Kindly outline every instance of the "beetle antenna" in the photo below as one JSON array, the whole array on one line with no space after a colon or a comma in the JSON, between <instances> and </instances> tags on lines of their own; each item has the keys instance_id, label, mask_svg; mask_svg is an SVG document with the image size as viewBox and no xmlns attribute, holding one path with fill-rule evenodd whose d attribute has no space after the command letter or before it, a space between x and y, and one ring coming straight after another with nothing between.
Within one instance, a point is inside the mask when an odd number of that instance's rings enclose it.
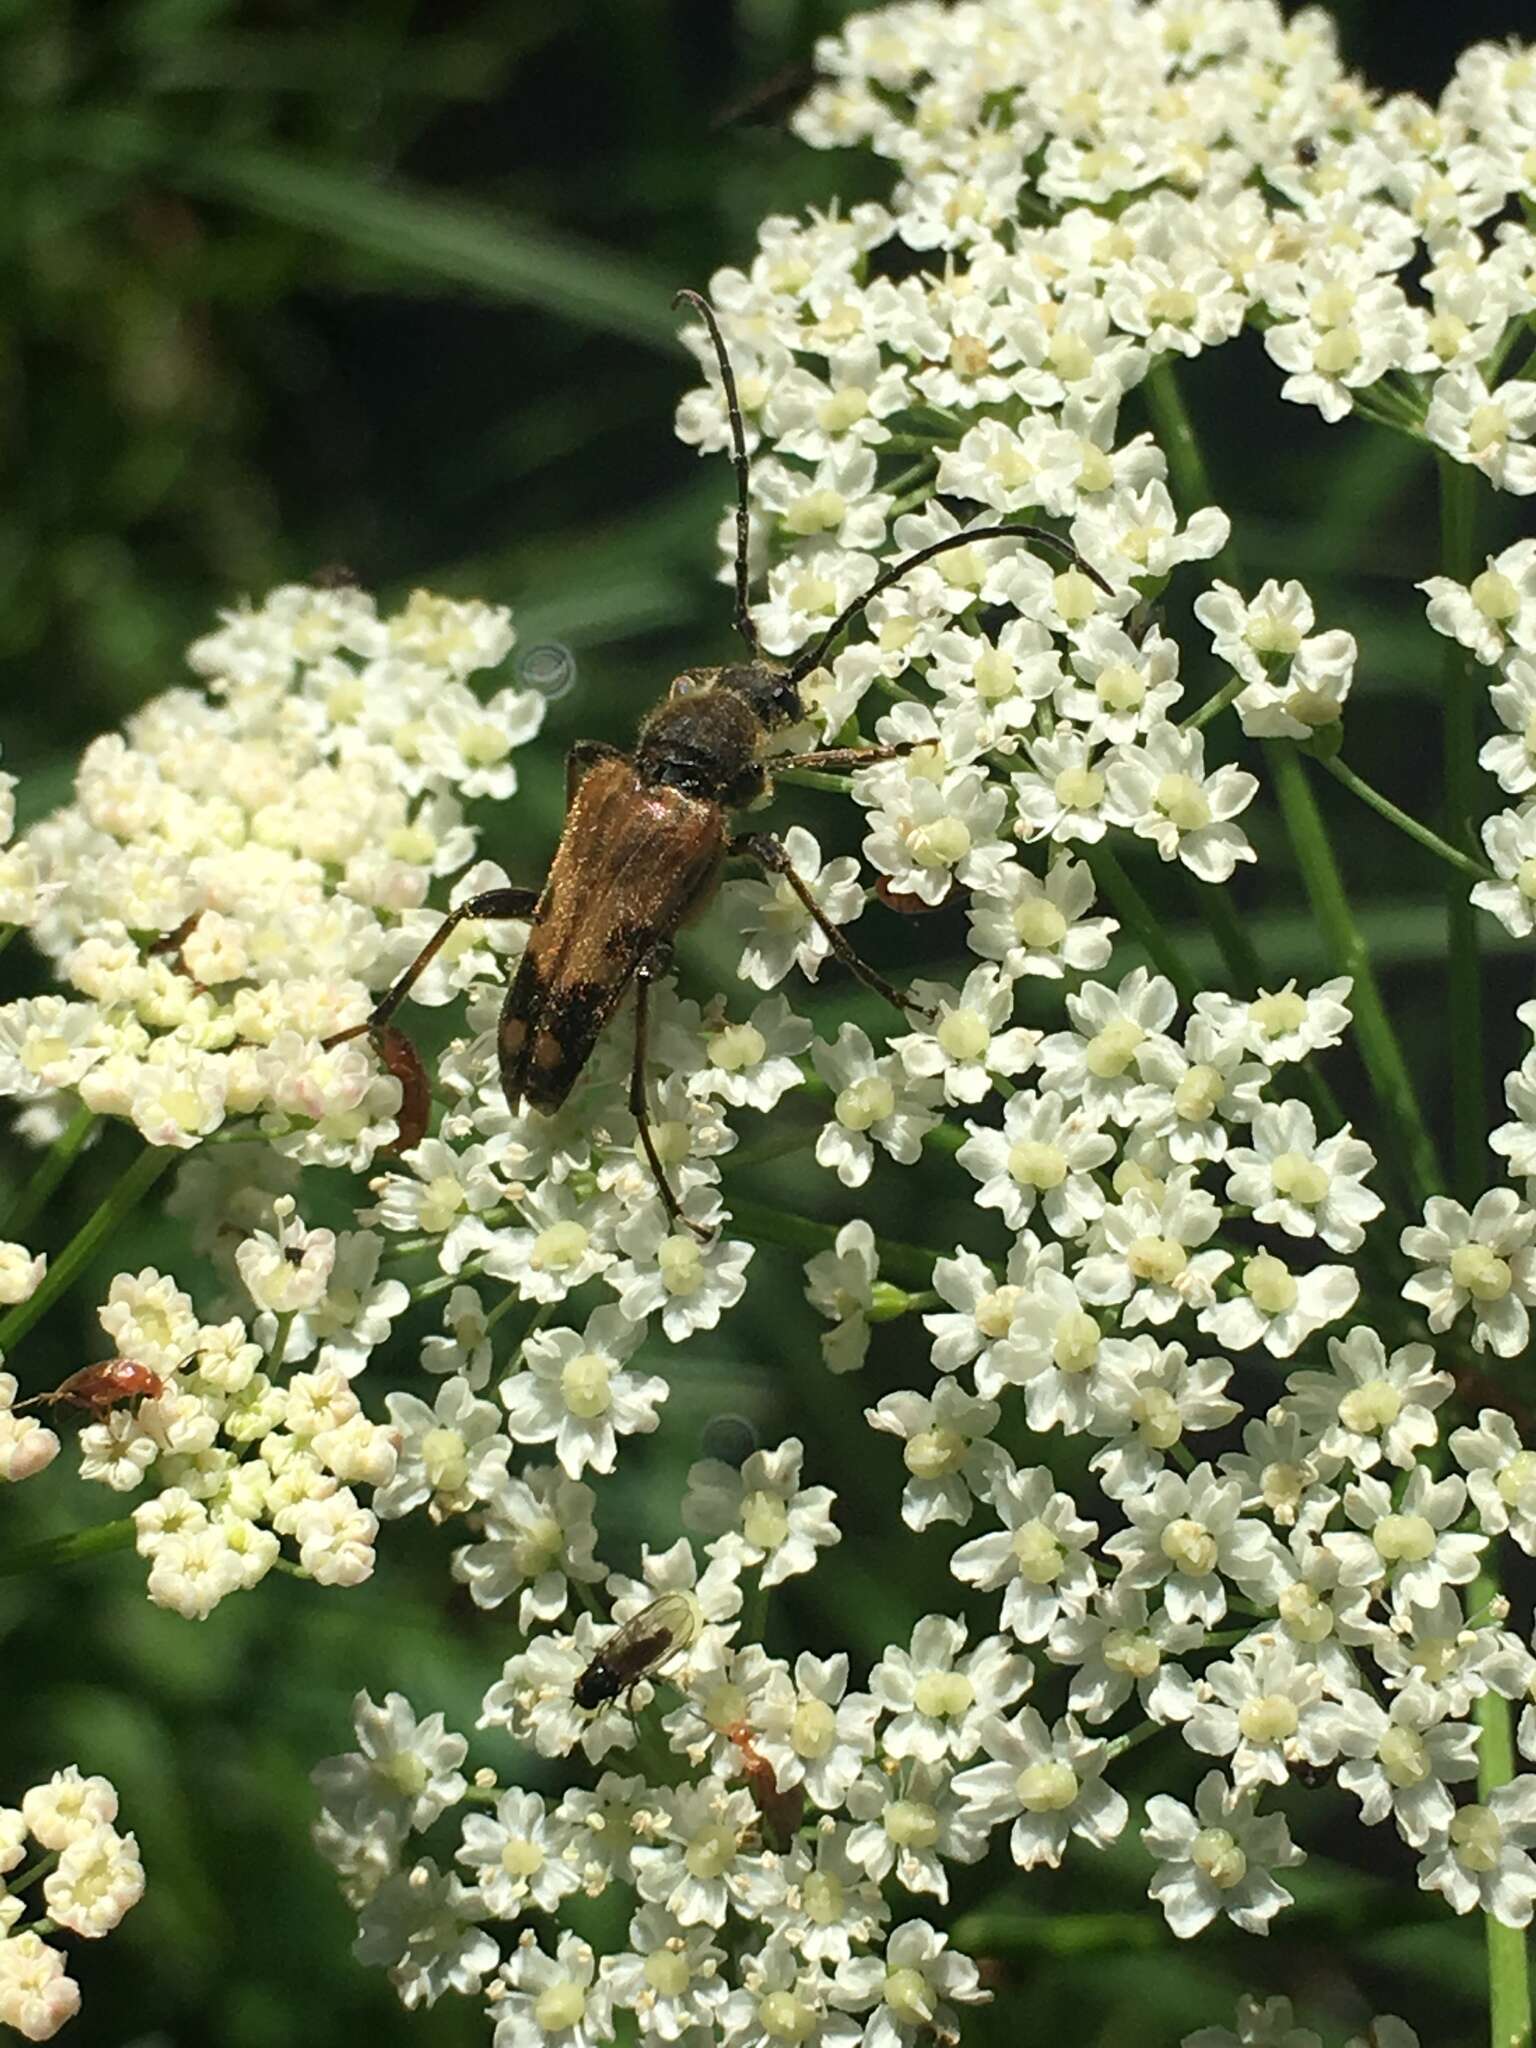
<instances>
[{"instance_id":1,"label":"beetle antenna","mask_svg":"<svg viewBox=\"0 0 1536 2048\"><path fill-rule=\"evenodd\" d=\"M1009 537L1022 537L1052 552L1087 575L1107 595L1113 596L1113 587L1064 538L1036 525L1020 523L975 528L943 537L882 571L864 593L846 606L811 650L797 658L789 672L789 680L796 685L822 664L831 646L874 598L913 569L943 553L978 540Z\"/></svg>"},{"instance_id":2,"label":"beetle antenna","mask_svg":"<svg viewBox=\"0 0 1536 2048\"><path fill-rule=\"evenodd\" d=\"M748 559L750 525L749 504L750 464L734 374L714 309L702 294L690 288L682 288L674 295L673 306L686 301L698 312L709 332L720 369L732 437L737 488L735 577L736 591L734 626L754 656L759 652L758 636L748 605L749 566Z\"/></svg>"}]
</instances>

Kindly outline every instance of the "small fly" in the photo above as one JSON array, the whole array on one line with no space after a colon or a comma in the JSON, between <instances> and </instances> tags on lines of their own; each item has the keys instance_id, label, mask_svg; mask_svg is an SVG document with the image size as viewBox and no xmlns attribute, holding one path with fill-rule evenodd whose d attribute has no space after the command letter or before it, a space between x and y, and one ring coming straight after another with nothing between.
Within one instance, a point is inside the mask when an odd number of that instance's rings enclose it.
<instances>
[{"instance_id":1,"label":"small fly","mask_svg":"<svg viewBox=\"0 0 1536 2048\"><path fill-rule=\"evenodd\" d=\"M676 1655L689 1648L700 1630L697 1602L682 1592L664 1593L615 1630L597 1651L574 1685L573 1696L577 1706L593 1711L626 1693Z\"/></svg>"}]
</instances>

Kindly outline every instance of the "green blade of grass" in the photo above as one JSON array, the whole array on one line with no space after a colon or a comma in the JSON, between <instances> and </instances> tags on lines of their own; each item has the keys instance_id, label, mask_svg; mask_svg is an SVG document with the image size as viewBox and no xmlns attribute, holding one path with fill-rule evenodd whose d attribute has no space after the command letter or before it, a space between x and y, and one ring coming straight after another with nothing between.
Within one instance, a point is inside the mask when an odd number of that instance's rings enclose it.
<instances>
[{"instance_id":1,"label":"green blade of grass","mask_svg":"<svg viewBox=\"0 0 1536 2048\"><path fill-rule=\"evenodd\" d=\"M263 216L322 236L336 246L372 258L394 274L436 277L512 303L533 305L594 330L620 334L638 344L674 352L679 347L670 302L675 284L629 258L557 234L495 209L414 189L402 182L372 183L349 169L261 147L187 148L136 113L116 113L59 130L58 146L101 170L152 172L191 196L228 200Z\"/></svg>"}]
</instances>

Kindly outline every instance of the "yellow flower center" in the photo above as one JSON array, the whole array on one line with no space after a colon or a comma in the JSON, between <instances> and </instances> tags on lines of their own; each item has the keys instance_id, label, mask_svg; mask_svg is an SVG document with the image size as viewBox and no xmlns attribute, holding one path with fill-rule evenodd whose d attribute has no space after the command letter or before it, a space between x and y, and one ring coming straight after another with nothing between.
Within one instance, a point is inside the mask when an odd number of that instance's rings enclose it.
<instances>
[{"instance_id":1,"label":"yellow flower center","mask_svg":"<svg viewBox=\"0 0 1536 2048\"><path fill-rule=\"evenodd\" d=\"M1258 1744L1282 1742L1295 1735L1299 1722L1299 1712L1294 1701L1282 1694L1272 1694L1243 1702L1237 1716L1240 1732L1247 1741Z\"/></svg>"},{"instance_id":2,"label":"yellow flower center","mask_svg":"<svg viewBox=\"0 0 1536 2048\"><path fill-rule=\"evenodd\" d=\"M1182 832L1192 832L1211 824L1211 812L1209 803L1200 784L1183 773L1171 773L1160 778L1154 793L1154 805Z\"/></svg>"},{"instance_id":3,"label":"yellow flower center","mask_svg":"<svg viewBox=\"0 0 1536 2048\"><path fill-rule=\"evenodd\" d=\"M707 1279L701 1246L695 1238L680 1233L663 1239L657 1249L658 1273L666 1292L673 1297L687 1297L697 1292Z\"/></svg>"},{"instance_id":4,"label":"yellow flower center","mask_svg":"<svg viewBox=\"0 0 1536 2048\"><path fill-rule=\"evenodd\" d=\"M917 1712L931 1719L947 1719L963 1715L974 1702L975 1695L973 1683L962 1672L926 1672L914 1686L914 1705Z\"/></svg>"},{"instance_id":5,"label":"yellow flower center","mask_svg":"<svg viewBox=\"0 0 1536 2048\"><path fill-rule=\"evenodd\" d=\"M1256 1028L1267 1038L1272 1040L1297 1031L1306 1020L1306 1000L1294 990L1260 996L1249 1005L1249 1015Z\"/></svg>"},{"instance_id":6,"label":"yellow flower center","mask_svg":"<svg viewBox=\"0 0 1536 2048\"><path fill-rule=\"evenodd\" d=\"M1058 1319L1053 1337L1052 1358L1057 1370L1067 1374L1082 1374L1091 1370L1097 1359L1101 1333L1094 1318L1078 1308L1067 1312Z\"/></svg>"},{"instance_id":7,"label":"yellow flower center","mask_svg":"<svg viewBox=\"0 0 1536 2048\"><path fill-rule=\"evenodd\" d=\"M895 1109L895 1094L891 1083L881 1075L869 1075L844 1087L836 1097L834 1112L839 1123L846 1129L863 1132L892 1116Z\"/></svg>"},{"instance_id":8,"label":"yellow flower center","mask_svg":"<svg viewBox=\"0 0 1536 2048\"><path fill-rule=\"evenodd\" d=\"M593 1419L607 1412L611 1405L610 1377L612 1364L599 1353L581 1353L566 1363L561 1374L562 1394L565 1405L572 1414L583 1419Z\"/></svg>"},{"instance_id":9,"label":"yellow flower center","mask_svg":"<svg viewBox=\"0 0 1536 2048\"><path fill-rule=\"evenodd\" d=\"M1433 1526L1424 1516L1416 1514L1392 1513L1380 1518L1372 1532L1373 1544L1382 1560L1389 1564L1396 1562L1419 1563L1430 1557L1434 1551L1436 1538Z\"/></svg>"},{"instance_id":10,"label":"yellow flower center","mask_svg":"<svg viewBox=\"0 0 1536 2048\"><path fill-rule=\"evenodd\" d=\"M1247 1872L1247 1857L1228 1830L1217 1827L1208 1827L1200 1831L1192 1845L1191 1860L1210 1882L1222 1889L1233 1889L1243 1882Z\"/></svg>"},{"instance_id":11,"label":"yellow flower center","mask_svg":"<svg viewBox=\"0 0 1536 2048\"><path fill-rule=\"evenodd\" d=\"M1378 1756L1389 1782L1398 1789L1407 1789L1423 1783L1430 1774L1430 1762L1428 1750L1421 1736L1412 1729L1394 1724L1388 1728L1378 1747Z\"/></svg>"},{"instance_id":12,"label":"yellow flower center","mask_svg":"<svg viewBox=\"0 0 1536 2048\"><path fill-rule=\"evenodd\" d=\"M425 1474L434 1492L456 1494L465 1484L468 1478L467 1448L463 1436L456 1430L443 1427L428 1429L422 1441L422 1455Z\"/></svg>"},{"instance_id":13,"label":"yellow flower center","mask_svg":"<svg viewBox=\"0 0 1536 2048\"><path fill-rule=\"evenodd\" d=\"M1494 1871L1498 1865L1503 1845L1503 1831L1495 1814L1486 1805L1472 1804L1461 1809L1450 1822L1449 1836L1457 1861L1469 1872L1481 1875Z\"/></svg>"},{"instance_id":14,"label":"yellow flower center","mask_svg":"<svg viewBox=\"0 0 1536 2048\"><path fill-rule=\"evenodd\" d=\"M1271 1177L1276 1192L1304 1207L1315 1207L1326 1198L1330 1185L1330 1175L1319 1163L1295 1152L1286 1152L1275 1158L1271 1165Z\"/></svg>"},{"instance_id":15,"label":"yellow flower center","mask_svg":"<svg viewBox=\"0 0 1536 2048\"><path fill-rule=\"evenodd\" d=\"M1023 1141L1012 1145L1008 1155L1008 1172L1018 1184L1046 1190L1060 1186L1067 1179L1069 1168L1065 1154L1055 1145L1034 1141Z\"/></svg>"},{"instance_id":16,"label":"yellow flower center","mask_svg":"<svg viewBox=\"0 0 1536 2048\"><path fill-rule=\"evenodd\" d=\"M967 1439L955 1430L936 1427L916 1434L904 1446L904 1462L908 1471L917 1479L934 1480L957 1471L964 1462L968 1447Z\"/></svg>"},{"instance_id":17,"label":"yellow flower center","mask_svg":"<svg viewBox=\"0 0 1536 2048\"><path fill-rule=\"evenodd\" d=\"M990 1047L992 1033L981 1014L972 1009L958 1009L945 1013L938 1026L936 1036L940 1047L951 1059L968 1062L981 1059Z\"/></svg>"},{"instance_id":18,"label":"yellow flower center","mask_svg":"<svg viewBox=\"0 0 1536 2048\"><path fill-rule=\"evenodd\" d=\"M1449 1264L1452 1279L1457 1286L1466 1290L1476 1300L1486 1302L1496 1301L1507 1294L1513 1282L1511 1270L1506 1261L1484 1245L1473 1243L1457 1247L1452 1253Z\"/></svg>"},{"instance_id":19,"label":"yellow flower center","mask_svg":"<svg viewBox=\"0 0 1536 2048\"><path fill-rule=\"evenodd\" d=\"M1338 1410L1341 1423L1348 1430L1363 1435L1372 1435L1390 1427L1396 1420L1403 1406L1403 1395L1389 1382L1378 1377L1353 1389L1340 1400Z\"/></svg>"},{"instance_id":20,"label":"yellow flower center","mask_svg":"<svg viewBox=\"0 0 1536 2048\"><path fill-rule=\"evenodd\" d=\"M1013 931L1021 944L1036 950L1055 950L1067 933L1068 927L1066 918L1057 906L1046 897L1032 897L1021 901L1014 909L1012 916Z\"/></svg>"},{"instance_id":21,"label":"yellow flower center","mask_svg":"<svg viewBox=\"0 0 1536 2048\"><path fill-rule=\"evenodd\" d=\"M777 1495L762 1490L747 1495L742 1503L741 1516L742 1531L748 1543L759 1550L774 1551L785 1541L789 1530L789 1518L786 1503Z\"/></svg>"},{"instance_id":22,"label":"yellow flower center","mask_svg":"<svg viewBox=\"0 0 1536 2048\"><path fill-rule=\"evenodd\" d=\"M1101 1079L1116 1078L1126 1070L1146 1036L1143 1027L1130 1018L1119 1018L1104 1027L1087 1043L1085 1063L1090 1073Z\"/></svg>"},{"instance_id":23,"label":"yellow flower center","mask_svg":"<svg viewBox=\"0 0 1536 2048\"><path fill-rule=\"evenodd\" d=\"M814 1760L824 1756L832 1747L836 1738L836 1718L833 1710L824 1700L808 1698L799 1702L792 1717L790 1732L791 1745L799 1757Z\"/></svg>"},{"instance_id":24,"label":"yellow flower center","mask_svg":"<svg viewBox=\"0 0 1536 2048\"><path fill-rule=\"evenodd\" d=\"M1207 1576L1216 1568L1218 1547L1215 1539L1205 1526L1192 1519L1181 1518L1171 1521L1163 1530L1160 1540L1160 1547L1164 1555L1180 1572L1193 1577Z\"/></svg>"},{"instance_id":25,"label":"yellow flower center","mask_svg":"<svg viewBox=\"0 0 1536 2048\"><path fill-rule=\"evenodd\" d=\"M1297 1283L1282 1260L1270 1253L1259 1253L1248 1261L1243 1271L1243 1285L1257 1308L1267 1315L1276 1316L1286 1313L1295 1307L1299 1292Z\"/></svg>"},{"instance_id":26,"label":"yellow flower center","mask_svg":"<svg viewBox=\"0 0 1536 2048\"><path fill-rule=\"evenodd\" d=\"M544 1988L534 2000L533 2016L538 2027L546 2034L554 2034L579 2026L585 2014L586 1995L582 1987L571 1981L562 1979Z\"/></svg>"},{"instance_id":27,"label":"yellow flower center","mask_svg":"<svg viewBox=\"0 0 1536 2048\"><path fill-rule=\"evenodd\" d=\"M1157 1236L1146 1236L1134 1239L1126 1254L1128 1267L1135 1278L1160 1286L1172 1287L1188 1266L1188 1254L1185 1248L1175 1240Z\"/></svg>"},{"instance_id":28,"label":"yellow flower center","mask_svg":"<svg viewBox=\"0 0 1536 2048\"><path fill-rule=\"evenodd\" d=\"M1012 1533L1011 1545L1017 1564L1020 1578L1030 1584L1043 1585L1052 1583L1061 1571L1064 1561L1062 1545L1047 1524L1036 1518L1022 1524Z\"/></svg>"},{"instance_id":29,"label":"yellow flower center","mask_svg":"<svg viewBox=\"0 0 1536 2048\"><path fill-rule=\"evenodd\" d=\"M767 1048L763 1034L750 1023L729 1024L713 1035L710 1041L711 1063L723 1072L736 1072L757 1065L764 1059Z\"/></svg>"},{"instance_id":30,"label":"yellow flower center","mask_svg":"<svg viewBox=\"0 0 1536 2048\"><path fill-rule=\"evenodd\" d=\"M586 1255L590 1241L589 1232L573 1219L549 1226L537 1236L530 1257L530 1263L536 1271L562 1271L577 1266Z\"/></svg>"},{"instance_id":31,"label":"yellow flower center","mask_svg":"<svg viewBox=\"0 0 1536 2048\"><path fill-rule=\"evenodd\" d=\"M1054 778L1053 791L1057 801L1065 811L1091 811L1101 802L1105 793L1105 782L1103 776L1095 770L1082 766L1064 769Z\"/></svg>"}]
</instances>

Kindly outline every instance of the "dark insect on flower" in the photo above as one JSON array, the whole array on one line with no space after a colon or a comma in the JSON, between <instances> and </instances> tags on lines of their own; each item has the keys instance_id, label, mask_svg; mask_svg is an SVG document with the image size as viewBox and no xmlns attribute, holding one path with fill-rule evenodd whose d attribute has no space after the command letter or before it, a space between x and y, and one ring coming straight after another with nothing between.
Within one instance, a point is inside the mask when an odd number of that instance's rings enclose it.
<instances>
[{"instance_id":1,"label":"dark insect on flower","mask_svg":"<svg viewBox=\"0 0 1536 2048\"><path fill-rule=\"evenodd\" d=\"M165 1391L164 1379L151 1368L130 1358L116 1357L78 1369L54 1388L15 1404L14 1412L39 1405L68 1405L100 1416L113 1407L129 1400L159 1398Z\"/></svg>"},{"instance_id":2,"label":"dark insect on flower","mask_svg":"<svg viewBox=\"0 0 1536 2048\"><path fill-rule=\"evenodd\" d=\"M400 1136L394 1149L407 1149L425 1133L430 1112L430 1086L426 1073L411 1041L398 1027L381 1022L370 1033L370 1041L383 1066L401 1083L402 1095L398 1121Z\"/></svg>"},{"instance_id":3,"label":"dark insect on flower","mask_svg":"<svg viewBox=\"0 0 1536 2048\"><path fill-rule=\"evenodd\" d=\"M781 1790L772 1765L757 1749L750 1722L741 1719L722 1731L741 1757L745 1782L773 1846L787 1849L803 1819L805 1797L802 1783Z\"/></svg>"},{"instance_id":4,"label":"dark insect on flower","mask_svg":"<svg viewBox=\"0 0 1536 2048\"><path fill-rule=\"evenodd\" d=\"M894 890L890 885L888 876L881 876L876 882L875 893L881 903L894 912L906 916L919 916L931 914L947 907L955 893L954 883L937 903L932 903L912 892Z\"/></svg>"},{"instance_id":5,"label":"dark insect on flower","mask_svg":"<svg viewBox=\"0 0 1536 2048\"><path fill-rule=\"evenodd\" d=\"M621 1626L604 1642L575 1683L572 1696L578 1706L591 1711L618 1698L673 1657L689 1647L699 1631L699 1612L696 1602L683 1592L664 1593Z\"/></svg>"},{"instance_id":6,"label":"dark insect on flower","mask_svg":"<svg viewBox=\"0 0 1536 2048\"><path fill-rule=\"evenodd\" d=\"M846 606L816 642L787 665L763 656L749 606L749 460L732 366L713 309L699 293L682 292L706 325L716 355L731 429L737 485L734 626L748 649L745 661L686 669L642 722L632 755L597 742L578 742L568 754L564 829L543 890L501 888L474 895L456 907L363 1021L326 1039L327 1047L364 1034L404 1091L392 1152L410 1150L426 1133L430 1094L420 1056L391 1019L423 971L463 919L532 919L528 942L506 991L497 1032L500 1081L510 1110L558 1111L574 1088L602 1031L632 985L636 993L628 1110L670 1224L707 1237L707 1229L683 1215L657 1152L647 1114L646 1072L649 989L671 964L673 935L710 901L728 857L752 860L792 889L838 959L895 1007L915 1012L914 1001L864 962L822 910L772 832L731 833L730 815L770 795L775 769L852 769L909 752L912 743L834 747L764 758L768 743L807 716L800 688L870 601L915 568L953 548L992 538L1019 538L1053 551L1110 595L1111 588L1062 537L1030 524L978 526L943 537L881 571L866 591Z\"/></svg>"},{"instance_id":7,"label":"dark insect on flower","mask_svg":"<svg viewBox=\"0 0 1536 2048\"><path fill-rule=\"evenodd\" d=\"M187 966L183 950L185 943L198 924L203 914L200 909L193 912L171 931L161 935L147 949L149 957L170 957L174 970L185 975L201 993L201 987Z\"/></svg>"}]
</instances>

